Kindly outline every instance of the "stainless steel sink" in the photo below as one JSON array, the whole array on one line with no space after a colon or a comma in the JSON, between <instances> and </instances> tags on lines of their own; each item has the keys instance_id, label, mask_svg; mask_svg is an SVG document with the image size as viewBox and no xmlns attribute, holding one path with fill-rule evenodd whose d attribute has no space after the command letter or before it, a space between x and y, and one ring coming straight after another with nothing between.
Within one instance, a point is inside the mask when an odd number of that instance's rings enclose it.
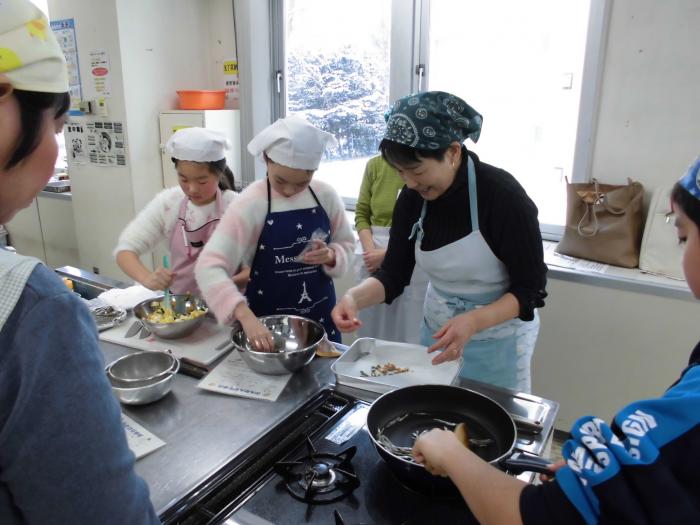
<instances>
[{"instance_id":1,"label":"stainless steel sink","mask_svg":"<svg viewBox=\"0 0 700 525\"><path fill-rule=\"evenodd\" d=\"M128 286L126 283L73 267L69 266L58 268L54 270L59 276L71 279L73 283L73 291L77 293L82 297L87 300L93 299L103 292L113 288L125 288Z\"/></svg>"},{"instance_id":2,"label":"stainless steel sink","mask_svg":"<svg viewBox=\"0 0 700 525\"><path fill-rule=\"evenodd\" d=\"M54 192L59 193L67 192L71 191L70 180L62 180L60 181L52 181L48 182L46 186L44 187L44 191Z\"/></svg>"}]
</instances>

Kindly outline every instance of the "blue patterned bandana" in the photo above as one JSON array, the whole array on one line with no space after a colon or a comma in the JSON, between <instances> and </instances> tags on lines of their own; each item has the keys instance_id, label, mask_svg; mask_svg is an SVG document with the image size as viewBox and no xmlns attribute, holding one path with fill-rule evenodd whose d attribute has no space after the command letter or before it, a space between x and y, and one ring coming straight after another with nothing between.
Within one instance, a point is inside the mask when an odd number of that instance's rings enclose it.
<instances>
[{"instance_id":1,"label":"blue patterned bandana","mask_svg":"<svg viewBox=\"0 0 700 525\"><path fill-rule=\"evenodd\" d=\"M700 200L700 158L699 156L688 169L686 173L679 181L680 185L693 195L696 199Z\"/></svg>"},{"instance_id":2,"label":"blue patterned bandana","mask_svg":"<svg viewBox=\"0 0 700 525\"><path fill-rule=\"evenodd\" d=\"M483 121L483 117L464 101L458 97L442 91L430 91L409 95L397 100L384 116L387 123L387 127L384 138L417 149L432 150L445 148L455 141L462 142L470 137L474 143L478 141Z\"/></svg>"}]
</instances>

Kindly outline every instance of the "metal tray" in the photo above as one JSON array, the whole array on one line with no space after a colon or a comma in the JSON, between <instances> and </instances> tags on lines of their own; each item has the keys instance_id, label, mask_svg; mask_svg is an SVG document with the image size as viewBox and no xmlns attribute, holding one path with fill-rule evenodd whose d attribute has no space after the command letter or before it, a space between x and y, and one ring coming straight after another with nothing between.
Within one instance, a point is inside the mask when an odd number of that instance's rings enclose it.
<instances>
[{"instance_id":1,"label":"metal tray","mask_svg":"<svg viewBox=\"0 0 700 525\"><path fill-rule=\"evenodd\" d=\"M427 354L426 347L412 344L394 342L371 338L359 338L330 367L335 374L337 383L346 386L377 393L385 393L401 387L419 384L455 384L459 379L460 362L454 361L435 366L431 364L432 355ZM399 374L375 377L366 377L361 374L362 371L369 371L373 365L390 362L401 367L409 367L409 372Z\"/></svg>"}]
</instances>

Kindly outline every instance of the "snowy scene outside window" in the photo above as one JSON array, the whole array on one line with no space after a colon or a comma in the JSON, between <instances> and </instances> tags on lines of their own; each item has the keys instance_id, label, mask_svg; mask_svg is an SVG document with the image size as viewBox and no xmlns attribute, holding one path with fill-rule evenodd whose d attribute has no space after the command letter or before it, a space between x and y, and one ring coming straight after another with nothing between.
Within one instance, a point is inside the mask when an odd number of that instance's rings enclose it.
<instances>
[{"instance_id":1,"label":"snowy scene outside window","mask_svg":"<svg viewBox=\"0 0 700 525\"><path fill-rule=\"evenodd\" d=\"M367 159L375 155L384 130L384 113L388 108L389 101L390 23L391 0L357 0L351 3L330 2L323 0L285 0L285 55L287 102L286 114L301 114L316 126L333 134L338 140L339 146L328 152L315 176L332 184L343 197L357 198Z\"/></svg>"}]
</instances>

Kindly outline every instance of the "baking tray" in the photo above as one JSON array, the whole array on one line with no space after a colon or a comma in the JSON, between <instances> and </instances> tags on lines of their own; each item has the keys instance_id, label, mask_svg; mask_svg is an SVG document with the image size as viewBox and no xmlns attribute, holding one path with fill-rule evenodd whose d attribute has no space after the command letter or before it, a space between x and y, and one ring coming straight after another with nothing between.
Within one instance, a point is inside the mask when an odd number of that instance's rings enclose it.
<instances>
[{"instance_id":1,"label":"baking tray","mask_svg":"<svg viewBox=\"0 0 700 525\"><path fill-rule=\"evenodd\" d=\"M378 393L385 393L402 387L423 384L454 384L459 380L460 361L455 361L432 366L433 354L427 354L426 347L413 344L394 342L371 338L358 338L331 366L338 384ZM404 373L375 377L364 377L361 372L369 373L373 365L390 363L400 367L408 367L409 371Z\"/></svg>"}]
</instances>

